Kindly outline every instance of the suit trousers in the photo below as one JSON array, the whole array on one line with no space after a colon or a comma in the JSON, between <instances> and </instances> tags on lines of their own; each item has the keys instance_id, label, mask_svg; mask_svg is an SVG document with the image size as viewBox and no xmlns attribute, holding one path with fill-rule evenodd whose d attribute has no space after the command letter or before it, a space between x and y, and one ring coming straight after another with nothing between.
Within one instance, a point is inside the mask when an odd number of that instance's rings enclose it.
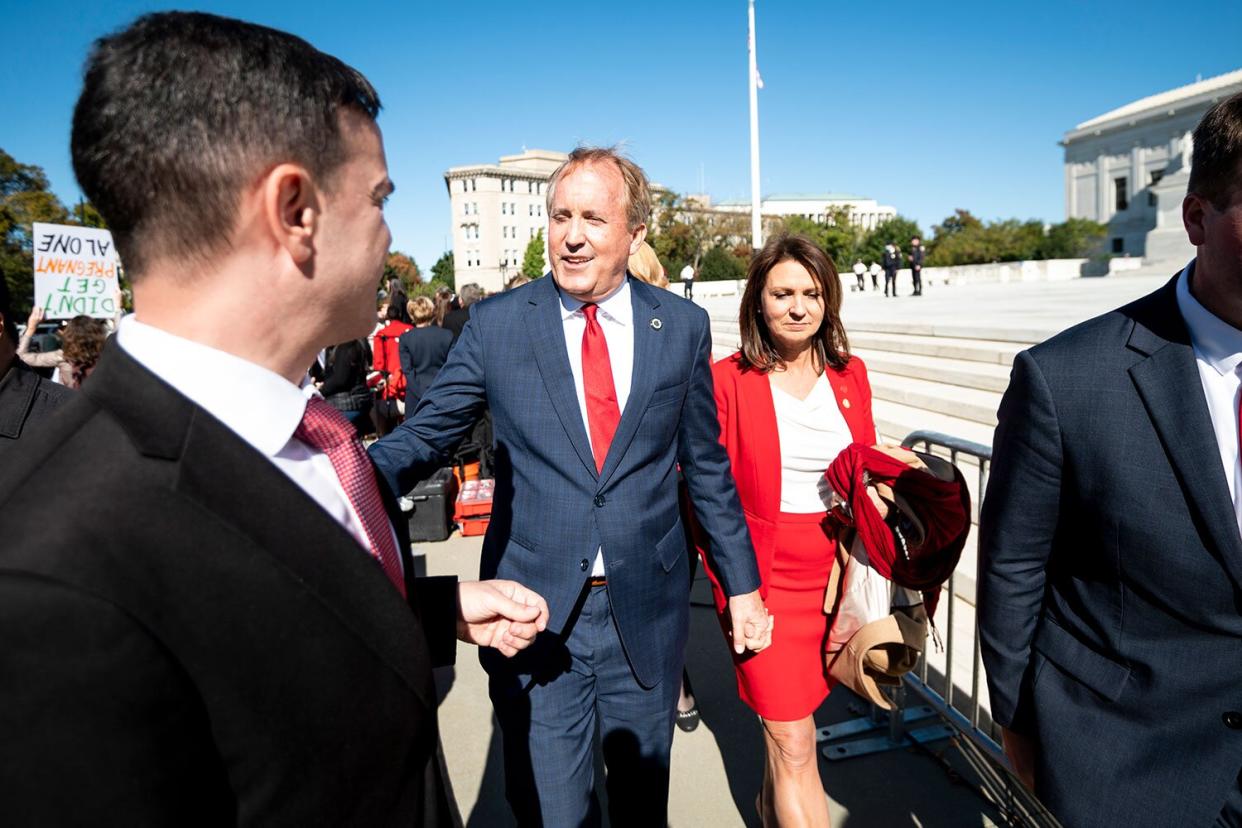
<instances>
[{"instance_id":1,"label":"suit trousers","mask_svg":"<svg viewBox=\"0 0 1242 828\"><path fill-rule=\"evenodd\" d=\"M670 753L683 657L668 668L663 679L652 688L642 688L631 671L613 618L606 586L587 587L579 603L577 612L563 636L541 634L533 646L510 661L486 659L490 693L503 737L507 798L521 826L592 826L601 824L601 810L594 788L596 727L607 771L606 787L611 825L661 826L666 824Z\"/></svg>"}]
</instances>

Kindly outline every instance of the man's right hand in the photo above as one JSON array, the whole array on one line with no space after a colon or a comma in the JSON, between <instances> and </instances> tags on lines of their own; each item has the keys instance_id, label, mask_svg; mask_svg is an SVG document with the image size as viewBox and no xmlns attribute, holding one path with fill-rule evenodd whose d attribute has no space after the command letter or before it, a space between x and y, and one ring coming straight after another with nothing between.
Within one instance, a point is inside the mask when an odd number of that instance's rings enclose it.
<instances>
[{"instance_id":1,"label":"man's right hand","mask_svg":"<svg viewBox=\"0 0 1242 828\"><path fill-rule=\"evenodd\" d=\"M1009 760L1015 773L1027 788L1033 792L1035 787L1034 774L1038 751L1035 741L1029 737L1002 727L1002 741L1005 753Z\"/></svg>"}]
</instances>

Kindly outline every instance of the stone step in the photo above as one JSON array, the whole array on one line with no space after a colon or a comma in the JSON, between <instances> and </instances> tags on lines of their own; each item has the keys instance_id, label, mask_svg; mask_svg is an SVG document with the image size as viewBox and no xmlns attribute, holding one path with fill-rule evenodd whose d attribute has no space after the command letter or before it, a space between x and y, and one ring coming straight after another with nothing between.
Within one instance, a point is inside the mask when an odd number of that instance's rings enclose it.
<instances>
[{"instance_id":1,"label":"stone step","mask_svg":"<svg viewBox=\"0 0 1242 828\"><path fill-rule=\"evenodd\" d=\"M996 342L1019 343L1026 347L1044 340L1058 333L1060 329L996 326L938 322L905 322L901 321L851 318L844 316L847 332L860 332L914 335L925 337L942 337L973 340L987 340Z\"/></svg>"},{"instance_id":2,"label":"stone step","mask_svg":"<svg viewBox=\"0 0 1242 828\"><path fill-rule=\"evenodd\" d=\"M1008 386L1011 368L1006 365L890 351L873 351L869 349L857 348L853 353L866 363L868 371L922 379L947 385L1003 393Z\"/></svg>"},{"instance_id":3,"label":"stone step","mask_svg":"<svg viewBox=\"0 0 1242 828\"><path fill-rule=\"evenodd\" d=\"M849 329L848 333L851 348L865 349L873 351L887 351L993 364L1010 365L1018 352L1027 348L1029 344L970 338L931 336Z\"/></svg>"},{"instance_id":4,"label":"stone step","mask_svg":"<svg viewBox=\"0 0 1242 828\"><path fill-rule=\"evenodd\" d=\"M957 386L947 386L936 382L880 372L869 372L874 399L890 401L914 408L980 424L990 429L996 426L996 414L1001 398L1001 393Z\"/></svg>"}]
</instances>

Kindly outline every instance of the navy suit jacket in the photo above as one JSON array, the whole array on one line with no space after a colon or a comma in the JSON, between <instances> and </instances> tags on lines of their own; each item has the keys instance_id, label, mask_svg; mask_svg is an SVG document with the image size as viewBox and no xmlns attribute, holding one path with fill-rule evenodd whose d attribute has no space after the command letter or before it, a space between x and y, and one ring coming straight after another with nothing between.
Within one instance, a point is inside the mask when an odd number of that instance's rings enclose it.
<instances>
[{"instance_id":1,"label":"navy suit jacket","mask_svg":"<svg viewBox=\"0 0 1242 828\"><path fill-rule=\"evenodd\" d=\"M1175 298L1175 281L1126 307L1084 323L1018 356L999 414L991 478L980 521L979 625L994 720L1035 738L1041 750L1035 781L1039 797L1068 826L1211 825L1242 770L1242 543L1190 340Z\"/></svg>"},{"instance_id":2,"label":"navy suit jacket","mask_svg":"<svg viewBox=\"0 0 1242 828\"><path fill-rule=\"evenodd\" d=\"M453 343L453 333L445 328L430 326L414 328L399 337L398 348L401 367L406 380L406 402L408 411L415 406L432 383L437 373L444 363Z\"/></svg>"},{"instance_id":3,"label":"navy suit jacket","mask_svg":"<svg viewBox=\"0 0 1242 828\"><path fill-rule=\"evenodd\" d=\"M680 464L697 516L711 537L710 555L729 595L746 594L760 586L754 555L719 432L712 386L710 329L707 313L692 303L628 276L634 311L634 367L631 391L601 473L597 473L567 354L557 284L549 276L472 306L470 319L440 373L414 413L401 427L371 447L372 458L394 491L404 492L445 463L486 404L494 420L496 489L492 515L482 552L481 576L514 579L539 592L549 601L551 631L563 630L590 571L597 549L602 546L612 606L624 646L639 682L651 687L681 658L688 625L686 543L678 508L677 468Z\"/></svg>"}]
</instances>

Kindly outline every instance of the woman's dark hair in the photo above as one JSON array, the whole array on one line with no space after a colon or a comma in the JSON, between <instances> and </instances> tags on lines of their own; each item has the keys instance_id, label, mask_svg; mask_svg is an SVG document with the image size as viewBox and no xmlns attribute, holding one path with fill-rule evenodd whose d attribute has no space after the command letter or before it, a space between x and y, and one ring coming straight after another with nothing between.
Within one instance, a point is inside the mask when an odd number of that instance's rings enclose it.
<instances>
[{"instance_id":1,"label":"woman's dark hair","mask_svg":"<svg viewBox=\"0 0 1242 828\"><path fill-rule=\"evenodd\" d=\"M434 323L438 328L443 326L445 316L453 309L453 292L445 288L439 288L436 292L435 300L436 308L434 316Z\"/></svg>"},{"instance_id":2,"label":"woman's dark hair","mask_svg":"<svg viewBox=\"0 0 1242 828\"><path fill-rule=\"evenodd\" d=\"M824 316L819 330L815 333L813 354L817 369L827 366L838 370L844 368L850 359L848 339L839 315L843 294L839 276L831 260L819 246L804 235L781 233L771 238L751 260L740 308L741 362L743 368L768 373L784 365L762 316L763 296L769 272L779 263L789 260L796 261L806 269L819 286L824 303Z\"/></svg>"},{"instance_id":3,"label":"woman's dark hair","mask_svg":"<svg viewBox=\"0 0 1242 828\"><path fill-rule=\"evenodd\" d=\"M257 175L279 163L296 162L328 183L346 156L339 117L347 109L374 120L381 106L375 90L360 72L291 34L233 19L195 12L162 12L142 16L125 29L96 41L86 61L83 89L74 110L71 141L72 164L82 189L106 220L129 275L139 277L153 255L202 258L229 244L242 189Z\"/></svg>"}]
</instances>

